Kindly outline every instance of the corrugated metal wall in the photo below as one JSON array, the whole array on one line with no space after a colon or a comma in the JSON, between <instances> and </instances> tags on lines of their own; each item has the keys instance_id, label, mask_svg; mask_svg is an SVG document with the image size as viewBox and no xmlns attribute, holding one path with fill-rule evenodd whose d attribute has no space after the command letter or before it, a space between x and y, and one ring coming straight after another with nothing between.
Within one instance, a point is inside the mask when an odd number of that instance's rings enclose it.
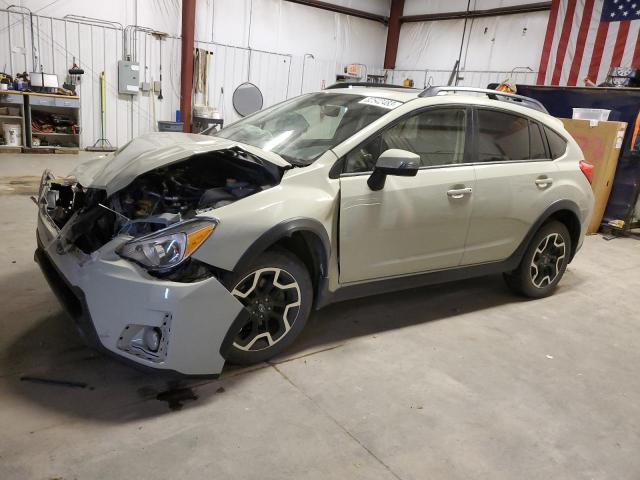
<instances>
[{"instance_id":1,"label":"corrugated metal wall","mask_svg":"<svg viewBox=\"0 0 640 480\"><path fill-rule=\"evenodd\" d=\"M204 49L213 53L210 64L210 72L208 86L208 103L219 110L228 124L239 118L233 108L232 101L232 96L236 87L245 82L250 82L256 85L262 92L265 106L269 106L296 95L291 88L291 72L292 56L239 47L218 44L211 42L196 41L196 47ZM195 103L204 103L204 99L197 95Z\"/></svg>"},{"instance_id":2,"label":"corrugated metal wall","mask_svg":"<svg viewBox=\"0 0 640 480\"><path fill-rule=\"evenodd\" d=\"M147 93L136 96L117 95L117 63L122 57L122 30L118 28L49 17L33 15L33 42L37 56L36 62L42 66L44 72L57 74L60 84L66 79L68 70L75 61L85 71L77 89L81 99L81 146L92 145L101 135L100 112L100 73L105 71L105 137L114 145L122 145L133 137L150 130L154 123L154 105ZM0 11L0 24L5 26L0 29L0 67L7 72L34 71L31 46L30 15ZM173 36L163 40L162 51L164 100L155 100L156 119L173 119L175 112L179 107L179 88L180 40ZM141 76L157 80L159 76L160 54L159 40L145 33L138 33L137 53L141 66Z\"/></svg>"},{"instance_id":3,"label":"corrugated metal wall","mask_svg":"<svg viewBox=\"0 0 640 480\"><path fill-rule=\"evenodd\" d=\"M180 101L180 38L171 35L162 40L162 100L143 92L136 96L119 95L117 91L117 63L122 57L123 30L118 26L100 25L81 21L33 15L33 32L38 61L46 73L57 73L61 85L74 60L85 72L78 87L81 100L81 146L92 145L101 135L99 74L105 71L105 137L115 146L121 146L134 137L153 130L157 120L174 120ZM335 81L335 74L343 67L337 62L232 46L212 42L196 41L196 46L213 52L208 90L209 104L221 110L227 123L239 118L232 106L232 92L241 82L250 81L263 91L265 107L300 94L303 62L305 66L303 92L314 91ZM0 68L7 72L34 71L31 46L30 15L0 9ZM147 32L137 32L133 54L140 65L141 80L151 82L160 77L160 40ZM367 73L380 73L380 67L367 66Z\"/></svg>"},{"instance_id":4,"label":"corrugated metal wall","mask_svg":"<svg viewBox=\"0 0 640 480\"><path fill-rule=\"evenodd\" d=\"M240 84L247 81L256 85L263 93L265 107L302 94L319 90L335 82L336 75L343 66L339 62L263 51L200 41L196 41L196 47L206 49L213 53L210 68L210 77L208 87L209 104L222 112L226 122L230 123L240 118L232 107L232 95L235 88ZM380 74L384 71L379 67L365 66L361 69L363 74ZM202 103L202 96L196 96L196 103ZM304 78L302 72L304 62Z\"/></svg>"},{"instance_id":5,"label":"corrugated metal wall","mask_svg":"<svg viewBox=\"0 0 640 480\"><path fill-rule=\"evenodd\" d=\"M113 145L120 146L132 138L154 129L157 120L174 120L179 106L180 66L180 39L174 35L162 40L162 63L160 59L160 40L146 32L137 32L134 51L143 81L159 80L160 62L163 70L162 101L146 92L135 96L117 95L117 61L122 58L123 34L121 27L33 14L33 34L38 60L45 72L57 73L61 84L74 59L85 71L80 84L82 129L81 146L91 145L101 136L99 75L104 70L106 79L105 136ZM267 44L279 49L294 42L293 34L285 24L295 18L315 27L314 39L304 39L317 47L321 37L325 39L320 55L312 48L313 57L300 54L308 47L292 46L295 55L258 50L236 45L227 45L214 41L212 29L216 20L222 36L249 43L248 32L246 39L234 38L245 34L220 23L220 15L214 17L212 1L200 20L211 28L201 28L201 34L211 41L196 41L196 46L213 52L208 89L208 103L222 112L227 124L239 118L232 106L232 92L241 82L250 81L260 88L264 96L264 105L268 106L304 92L316 91L332 83L347 61L358 61L359 57L376 58L372 53L384 50L377 44L386 29L374 23L273 0L268 5L279 7L276 23L285 25L268 32L256 22L252 45ZM458 53L461 29L449 28L450 20L429 25L412 24L403 26L399 55L399 70L387 71L387 82L401 85L404 78L413 78L415 86L447 84L453 56L444 54L446 44ZM509 78L510 72L505 68L513 63L511 58L501 60L499 68L493 68L493 46L500 38L500 31L516 29L519 41L528 41L522 21L531 27L534 18L515 15L500 19L500 30L495 25L496 19L480 19L468 28L461 85L482 86ZM0 68L6 72L34 71L31 44L30 18L28 14L0 9ZM520 83L535 83L535 72L516 72L512 77ZM234 14L233 3L217 4L225 18ZM369 74L383 73L379 65L367 65L362 68ZM266 22L262 16L265 6L256 2L256 19ZM543 29L543 11L535 29L535 39ZM249 8L240 18L241 24L248 23ZM196 103L202 103L203 97L196 97ZM318 18L322 28L312 22ZM363 42L362 38L371 38L371 42ZM532 59L525 64L534 67ZM341 48L332 48L333 42Z\"/></svg>"}]
</instances>

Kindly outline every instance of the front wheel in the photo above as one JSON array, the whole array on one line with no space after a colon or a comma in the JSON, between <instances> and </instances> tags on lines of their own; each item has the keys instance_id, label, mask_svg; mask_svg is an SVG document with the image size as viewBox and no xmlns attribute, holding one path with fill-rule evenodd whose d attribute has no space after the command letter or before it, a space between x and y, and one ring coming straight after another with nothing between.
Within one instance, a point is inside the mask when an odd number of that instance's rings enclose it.
<instances>
[{"instance_id":1,"label":"front wheel","mask_svg":"<svg viewBox=\"0 0 640 480\"><path fill-rule=\"evenodd\" d=\"M564 224L556 221L552 221L544 225L533 238L518 268L512 272L504 274L505 281L510 288L520 294L533 298L539 298L551 295L556 288L566 269L570 257L572 245L569 233Z\"/></svg>"},{"instance_id":2,"label":"front wheel","mask_svg":"<svg viewBox=\"0 0 640 480\"><path fill-rule=\"evenodd\" d=\"M231 294L243 304L248 314L247 322L236 333L233 343L226 355L228 362L240 365L249 365L267 360L280 353L293 343L306 324L313 300L312 283L308 272L304 265L296 256L285 250L274 250L263 253L254 264L244 271L234 275L226 282Z\"/></svg>"}]
</instances>

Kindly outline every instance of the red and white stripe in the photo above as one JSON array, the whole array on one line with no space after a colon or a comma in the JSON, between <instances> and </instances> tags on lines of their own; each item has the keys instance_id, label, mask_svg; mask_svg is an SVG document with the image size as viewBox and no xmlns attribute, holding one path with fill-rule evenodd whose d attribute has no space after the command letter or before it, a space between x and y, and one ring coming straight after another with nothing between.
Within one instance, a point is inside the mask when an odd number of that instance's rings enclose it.
<instances>
[{"instance_id":1,"label":"red and white stripe","mask_svg":"<svg viewBox=\"0 0 640 480\"><path fill-rule=\"evenodd\" d=\"M576 85L583 86L586 77L597 84L605 80L611 66L623 66L640 68L640 20L613 22L600 22L604 0L553 0L543 48L537 84L552 85Z\"/></svg>"}]
</instances>

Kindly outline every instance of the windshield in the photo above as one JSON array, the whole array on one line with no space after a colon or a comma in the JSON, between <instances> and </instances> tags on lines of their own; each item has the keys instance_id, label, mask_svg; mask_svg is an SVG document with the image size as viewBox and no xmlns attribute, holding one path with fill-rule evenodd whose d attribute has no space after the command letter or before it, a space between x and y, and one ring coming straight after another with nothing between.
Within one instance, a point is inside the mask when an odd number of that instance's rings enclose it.
<instances>
[{"instance_id":1,"label":"windshield","mask_svg":"<svg viewBox=\"0 0 640 480\"><path fill-rule=\"evenodd\" d=\"M333 148L363 128L401 104L401 102L374 97L340 93L315 93L295 98L274 106L237 122L215 134L217 136L254 146L277 154L296 166L305 166L310 164L328 150Z\"/></svg>"}]
</instances>

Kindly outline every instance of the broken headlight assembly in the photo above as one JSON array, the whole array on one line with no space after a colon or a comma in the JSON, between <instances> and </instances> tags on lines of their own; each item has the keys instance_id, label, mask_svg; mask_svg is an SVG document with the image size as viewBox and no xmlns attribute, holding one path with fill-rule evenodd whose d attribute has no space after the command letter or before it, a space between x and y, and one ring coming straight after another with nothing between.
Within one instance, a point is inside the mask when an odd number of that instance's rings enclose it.
<instances>
[{"instance_id":1,"label":"broken headlight assembly","mask_svg":"<svg viewBox=\"0 0 640 480\"><path fill-rule=\"evenodd\" d=\"M138 264L150 271L161 273L166 272L181 264L193 254L207 239L217 226L217 222L213 220L202 220L198 219L184 222L139 238L129 241L117 249L117 253L122 257Z\"/></svg>"}]
</instances>

